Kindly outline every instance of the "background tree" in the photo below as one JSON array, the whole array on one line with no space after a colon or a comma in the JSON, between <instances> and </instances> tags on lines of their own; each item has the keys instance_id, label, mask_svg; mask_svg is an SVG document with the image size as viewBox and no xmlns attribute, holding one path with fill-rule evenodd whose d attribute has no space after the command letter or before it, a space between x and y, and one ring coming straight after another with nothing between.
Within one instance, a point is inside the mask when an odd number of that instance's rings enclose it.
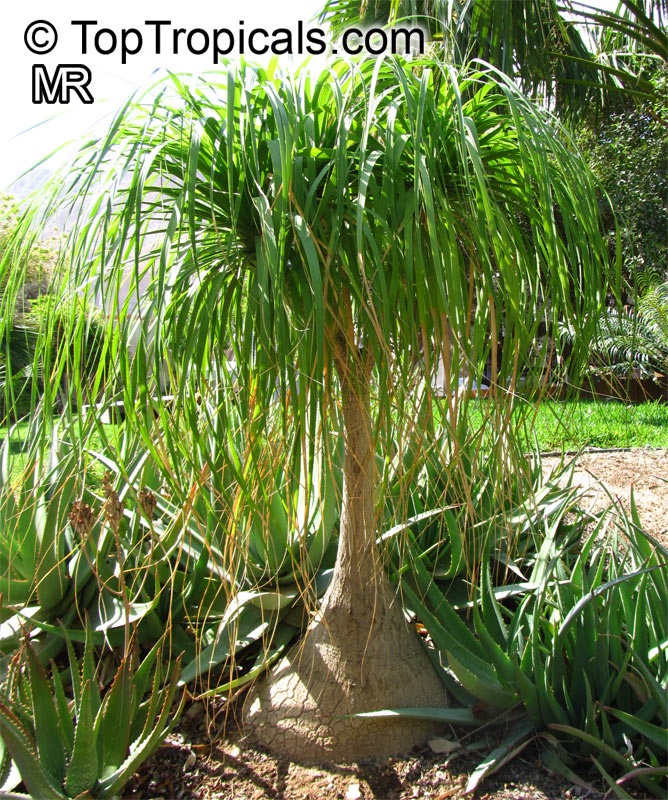
<instances>
[{"instance_id":1,"label":"background tree","mask_svg":"<svg viewBox=\"0 0 668 800\"><path fill-rule=\"evenodd\" d=\"M491 68L458 72L437 61L416 76L399 60L382 59L351 64L336 62L319 75L290 77L247 66L190 86L178 77L123 110L104 139L87 144L70 173L80 217L73 237L73 275L80 284L95 288L106 308L118 309L113 348L121 374L142 374L146 382L134 422L149 441L160 387L149 371L151 360L169 374L175 405L161 408L160 464L182 445L167 423L171 412L197 427L199 394L212 398L222 437L233 412L247 421L249 446L268 440L271 422L278 414L287 460L310 469L316 455L333 464L335 450L344 449L340 531L336 564L329 588L301 643L278 664L247 704L246 723L261 742L293 758L343 760L406 750L427 734L423 723L351 719L349 714L382 708L443 704L444 688L402 614L400 602L382 568L377 532L381 462L398 457L396 432L405 414L419 414L426 447L434 447L429 388L438 366L431 350L442 354L449 391L449 454L466 482L466 465L459 450L466 436L454 400L458 381L478 382L489 358L493 364L492 401L515 397L521 376L526 392L539 380L559 338L549 337L562 317L578 330L573 360L582 354L604 296L607 259L591 177L550 116L534 108L508 79ZM254 480L249 463L231 449L226 458L240 485ZM223 388L229 373L226 344L233 346L237 363L233 392ZM192 479L204 482L213 466L205 457ZM243 536L231 528L228 550L242 546ZM71 395L90 377L78 375ZM138 344L134 356L127 345L133 335ZM422 374L427 390L414 393Z\"/></svg>"},{"instance_id":2,"label":"background tree","mask_svg":"<svg viewBox=\"0 0 668 800\"><path fill-rule=\"evenodd\" d=\"M336 35L352 25L419 24L430 32L435 50L441 50L446 60L459 65L477 57L495 66L517 82L528 95L570 117L603 107L622 90L627 95L646 99L656 97L655 88L645 71L647 63L638 58L639 53L668 62L668 39L664 25L668 9L667 0L621 0L615 12L568 0L400 0L327 0L320 15Z\"/></svg>"},{"instance_id":3,"label":"background tree","mask_svg":"<svg viewBox=\"0 0 668 800\"><path fill-rule=\"evenodd\" d=\"M35 327L24 315L30 311L33 301L49 292L53 281L58 272L60 242L58 237L54 234L34 242L34 246L20 255L15 253L17 232L21 224L21 212L14 198L9 195L1 195L0 201L0 418L4 420L10 408L13 417L22 416L29 410L31 401L29 383L26 379L32 368L35 353L36 335ZM7 380L8 374L13 379Z\"/></svg>"},{"instance_id":4,"label":"background tree","mask_svg":"<svg viewBox=\"0 0 668 800\"><path fill-rule=\"evenodd\" d=\"M640 104L619 100L606 116L594 124L582 124L578 131L577 142L601 186L600 200L611 249L620 246L624 272L628 281L633 285L638 277L655 275L659 281L668 277L668 244L665 237L668 226L668 107L666 103L668 67L660 66L655 69L653 79L659 100Z\"/></svg>"}]
</instances>

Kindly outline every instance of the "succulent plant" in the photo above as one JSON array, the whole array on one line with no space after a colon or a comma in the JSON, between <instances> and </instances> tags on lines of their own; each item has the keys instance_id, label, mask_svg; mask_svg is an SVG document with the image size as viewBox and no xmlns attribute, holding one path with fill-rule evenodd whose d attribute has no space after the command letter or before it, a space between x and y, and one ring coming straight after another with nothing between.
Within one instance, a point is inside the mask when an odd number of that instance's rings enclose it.
<instances>
[{"instance_id":1,"label":"succulent plant","mask_svg":"<svg viewBox=\"0 0 668 800\"><path fill-rule=\"evenodd\" d=\"M65 633L70 667L61 674L53 662L50 681L33 648L28 641L12 662L0 703L0 734L4 743L3 772L7 771L9 756L13 761L30 796L47 800L64 800L68 798L109 798L117 796L141 763L151 755L174 725L183 707L185 693L174 713L171 712L180 671L180 658L176 659L164 683L161 655L161 642L157 643L140 663L134 646L125 654L109 687L101 694L95 667L91 626L87 624L83 657L77 658L70 637ZM68 697L66 688L71 683L72 696Z\"/></svg>"}]
</instances>

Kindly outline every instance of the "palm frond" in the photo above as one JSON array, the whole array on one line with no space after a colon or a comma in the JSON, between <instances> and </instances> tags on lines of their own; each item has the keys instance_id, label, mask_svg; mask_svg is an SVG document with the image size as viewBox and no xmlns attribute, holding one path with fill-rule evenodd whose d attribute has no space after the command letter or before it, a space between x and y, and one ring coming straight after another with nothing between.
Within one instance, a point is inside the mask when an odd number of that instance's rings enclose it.
<instances>
[{"instance_id":1,"label":"palm frond","mask_svg":"<svg viewBox=\"0 0 668 800\"><path fill-rule=\"evenodd\" d=\"M452 62L462 64L473 58L482 58L518 81L524 91L553 106L566 116L594 107L598 108L620 92L629 97L643 99L656 97L656 90L643 73L647 57L668 60L668 38L665 31L666 0L644 3L624 0L616 11L605 11L586 3L573 0L392 0L361 2L357 0L329 0L318 17L337 35L352 25L419 25L430 33L433 46Z\"/></svg>"}]
</instances>

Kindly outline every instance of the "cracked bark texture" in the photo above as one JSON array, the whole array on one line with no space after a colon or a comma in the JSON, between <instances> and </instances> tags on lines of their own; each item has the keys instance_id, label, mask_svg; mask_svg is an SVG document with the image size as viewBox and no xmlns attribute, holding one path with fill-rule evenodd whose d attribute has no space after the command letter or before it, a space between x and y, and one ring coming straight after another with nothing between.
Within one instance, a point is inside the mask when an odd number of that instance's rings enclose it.
<instances>
[{"instance_id":1,"label":"cracked bark texture","mask_svg":"<svg viewBox=\"0 0 668 800\"><path fill-rule=\"evenodd\" d=\"M399 601L384 572L375 543L376 529L373 498L375 450L371 435L368 370L359 368L354 380L346 364L336 363L342 383L345 453L343 498L338 554L332 581L319 610L301 642L251 691L244 710L245 730L255 742L280 755L302 762L352 761L407 752L422 742L435 730L434 724L396 718L350 719L349 714L391 708L445 705L445 690L415 632L406 623Z\"/></svg>"}]
</instances>

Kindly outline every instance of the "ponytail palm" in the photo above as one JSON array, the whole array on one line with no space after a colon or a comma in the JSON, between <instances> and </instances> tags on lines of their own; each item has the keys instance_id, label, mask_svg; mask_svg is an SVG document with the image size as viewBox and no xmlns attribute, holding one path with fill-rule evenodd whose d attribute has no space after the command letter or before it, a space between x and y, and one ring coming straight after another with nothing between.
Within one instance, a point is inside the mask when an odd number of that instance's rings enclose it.
<instances>
[{"instance_id":1,"label":"ponytail palm","mask_svg":"<svg viewBox=\"0 0 668 800\"><path fill-rule=\"evenodd\" d=\"M92 281L107 308L117 310L119 337L133 325L139 347L133 362L121 346L117 350L121 373L144 372L150 357L168 374L179 412L196 422L195 390L216 395L222 437L229 403L246 415L252 439L259 441L275 407L297 462L309 464L343 440L344 472L338 554L331 584L300 646L280 662L247 704L246 720L258 740L293 757L347 759L407 749L426 734L422 723L350 719L349 714L378 708L443 704L443 687L404 618L378 560L376 520L379 506L376 453L390 455L402 407L395 399L423 373L428 387L442 361L447 386L454 389L462 375L472 384L492 360L494 395L513 391L522 372L529 387L558 343L550 334L563 319L578 330L572 357L576 357L601 304L606 247L600 232L592 180L551 119L524 99L510 82L485 65L458 73L440 62L411 73L398 59L334 64L318 76L286 77L246 66L189 86L174 76L157 97L124 109L105 139L87 146L72 174L85 199L73 261L79 281ZM235 392L221 391L230 378L226 350L231 346L236 357ZM450 402L454 451L457 444L457 408ZM236 465L239 481L252 481L252 474Z\"/></svg>"}]
</instances>

